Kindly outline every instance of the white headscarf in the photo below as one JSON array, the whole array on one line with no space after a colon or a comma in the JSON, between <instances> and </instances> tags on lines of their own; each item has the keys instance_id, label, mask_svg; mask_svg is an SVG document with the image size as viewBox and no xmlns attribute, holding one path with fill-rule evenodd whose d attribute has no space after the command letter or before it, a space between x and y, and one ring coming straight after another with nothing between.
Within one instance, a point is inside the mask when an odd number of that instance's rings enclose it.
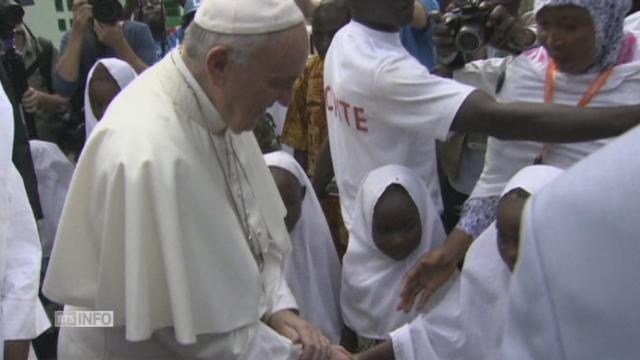
<instances>
[{"instance_id":1,"label":"white headscarf","mask_svg":"<svg viewBox=\"0 0 640 360\"><path fill-rule=\"evenodd\" d=\"M635 128L605 148L576 165L553 183L541 191L528 202L523 216L520 256L512 279L502 358L523 360L536 359L637 359L640 334L640 277L637 272L640 261L640 224L638 220L640 192L640 163L637 156L640 151L640 128Z\"/></svg>"},{"instance_id":2,"label":"white headscarf","mask_svg":"<svg viewBox=\"0 0 640 360\"><path fill-rule=\"evenodd\" d=\"M610 66L615 65L623 46L624 34L624 23L625 17L631 7L631 0L537 0L535 9L536 15L543 7L550 6L554 6L573 5L587 9L590 13L595 26L596 36L596 46L595 63L587 72L597 73Z\"/></svg>"},{"instance_id":3,"label":"white headscarf","mask_svg":"<svg viewBox=\"0 0 640 360\"><path fill-rule=\"evenodd\" d=\"M479 360L498 359L505 321L510 273L499 254L496 241L497 231L494 223L480 235L469 248L461 274L454 279L443 300L428 312L423 314L410 324L392 333L393 345L397 359L407 360L420 359L452 359ZM532 194L559 176L563 171L552 166L537 165L523 168L510 181L503 191L502 195L519 186Z\"/></svg>"},{"instance_id":4,"label":"white headscarf","mask_svg":"<svg viewBox=\"0 0 640 360\"><path fill-rule=\"evenodd\" d=\"M333 242L330 230L321 207L310 182L304 171L292 156L282 150L263 155L268 166L280 168L289 172L295 176L300 184L306 188L306 193L302 205L301 217L290 234L292 245L292 250L285 264L285 274L287 282L297 302L302 317L314 324L334 343L340 343L342 327L342 321L339 302L341 266Z\"/></svg>"},{"instance_id":5,"label":"white headscarf","mask_svg":"<svg viewBox=\"0 0 640 360\"><path fill-rule=\"evenodd\" d=\"M419 176L412 170L403 166L392 164L375 169L366 176L361 185L355 204L354 220L346 253L343 259L343 267L341 297L341 306L345 323L359 335L375 339L385 339L389 332L410 321L419 314L414 311L408 314L396 310L399 300L404 276L421 256L443 243L446 237L437 207L431 199L429 190ZM422 230L422 238L418 247L405 260L397 261L384 254L377 248L372 239L372 228L374 208L384 191L392 184L402 185L415 203L420 215Z\"/></svg>"},{"instance_id":6,"label":"white headscarf","mask_svg":"<svg viewBox=\"0 0 640 360\"><path fill-rule=\"evenodd\" d=\"M93 113L89 97L90 82L93 77L93 74L98 64L102 64L116 81L121 90L125 88L137 75L134 69L126 62L116 58L105 58L97 61L89 71L86 82L84 99L85 121L85 130L87 139L99 121Z\"/></svg>"}]
</instances>

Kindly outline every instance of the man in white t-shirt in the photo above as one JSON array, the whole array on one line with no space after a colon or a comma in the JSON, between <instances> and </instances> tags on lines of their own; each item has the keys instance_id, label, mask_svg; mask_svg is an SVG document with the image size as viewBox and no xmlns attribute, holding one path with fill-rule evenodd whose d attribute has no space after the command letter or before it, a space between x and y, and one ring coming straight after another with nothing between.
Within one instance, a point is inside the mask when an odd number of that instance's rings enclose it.
<instances>
[{"instance_id":1,"label":"man in white t-shirt","mask_svg":"<svg viewBox=\"0 0 640 360\"><path fill-rule=\"evenodd\" d=\"M526 140L545 142L576 142L616 136L640 122L640 106L603 109L599 108L580 109L572 107L523 103L499 104L490 95L454 81L433 76L401 46L398 30L412 20L414 0L351 0L353 21L337 33L326 56L324 78L330 150L340 194L343 218L349 230L355 197L361 180L368 172L380 166L391 163L403 164L417 171L431 190L431 195L435 203L442 206L437 176L435 156L435 139L444 140L449 131L487 134L501 139ZM442 254L436 258L443 270L441 284L450 276L460 255L464 253L469 245L446 242L446 247L434 250ZM324 162L320 160L316 174L325 174ZM513 127L513 118L518 118L519 127ZM315 179L317 186L321 180Z\"/></svg>"}]
</instances>

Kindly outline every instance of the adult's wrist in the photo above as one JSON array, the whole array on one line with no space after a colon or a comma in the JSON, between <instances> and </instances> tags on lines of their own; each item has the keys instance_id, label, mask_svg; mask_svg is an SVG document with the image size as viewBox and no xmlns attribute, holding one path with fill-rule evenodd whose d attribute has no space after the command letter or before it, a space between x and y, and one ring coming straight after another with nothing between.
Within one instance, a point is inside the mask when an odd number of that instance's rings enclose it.
<instances>
[{"instance_id":1,"label":"adult's wrist","mask_svg":"<svg viewBox=\"0 0 640 360\"><path fill-rule=\"evenodd\" d=\"M82 29L75 27L73 27L71 31L70 38L70 42L82 41L83 38L86 31Z\"/></svg>"},{"instance_id":2,"label":"adult's wrist","mask_svg":"<svg viewBox=\"0 0 640 360\"><path fill-rule=\"evenodd\" d=\"M445 253L449 261L456 263L463 259L468 249L473 241L473 237L461 230L456 228L452 231L443 245Z\"/></svg>"}]
</instances>

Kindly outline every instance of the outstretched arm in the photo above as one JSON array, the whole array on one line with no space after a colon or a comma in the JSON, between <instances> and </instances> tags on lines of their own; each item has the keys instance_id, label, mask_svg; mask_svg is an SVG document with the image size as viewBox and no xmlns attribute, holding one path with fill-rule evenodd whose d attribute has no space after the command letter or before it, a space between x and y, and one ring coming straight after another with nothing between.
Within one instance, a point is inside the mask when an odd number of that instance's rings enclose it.
<instances>
[{"instance_id":1,"label":"outstretched arm","mask_svg":"<svg viewBox=\"0 0 640 360\"><path fill-rule=\"evenodd\" d=\"M394 360L395 358L392 342L388 340L364 352L357 355L355 359L360 360Z\"/></svg>"},{"instance_id":2,"label":"outstretched arm","mask_svg":"<svg viewBox=\"0 0 640 360\"><path fill-rule=\"evenodd\" d=\"M89 30L91 22L93 18L92 7L87 0L75 0L73 6L73 13L74 19L71 31L65 35L62 42L61 49L62 54L56 66L56 70L53 77L54 82L54 90L66 97L72 96L78 81L80 70L80 62L84 35Z\"/></svg>"},{"instance_id":3,"label":"outstretched arm","mask_svg":"<svg viewBox=\"0 0 640 360\"><path fill-rule=\"evenodd\" d=\"M538 104L521 102L511 103L498 103L488 94L478 91L474 91L468 96L459 109L454 119L451 130L456 132L477 133L486 134L504 140L514 140L533 141L553 143L564 143L589 141L616 136L640 123L640 105L603 108L582 108L553 104Z\"/></svg>"}]
</instances>

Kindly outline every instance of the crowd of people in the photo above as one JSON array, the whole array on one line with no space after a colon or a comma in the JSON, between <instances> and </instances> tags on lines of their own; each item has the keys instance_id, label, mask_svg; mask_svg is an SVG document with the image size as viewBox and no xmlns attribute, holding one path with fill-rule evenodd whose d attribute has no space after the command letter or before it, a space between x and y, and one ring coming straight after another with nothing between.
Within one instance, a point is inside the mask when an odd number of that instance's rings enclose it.
<instances>
[{"instance_id":1,"label":"crowd of people","mask_svg":"<svg viewBox=\"0 0 640 360\"><path fill-rule=\"evenodd\" d=\"M336 359L634 359L638 350L640 285L634 273L640 250L636 217L640 167L634 151L640 147L640 0L180 0L180 24L167 22L170 0L73 0L73 24L58 47L19 21L25 11L13 0L0 0L1 37L0 94L0 354L6 359ZM109 326L72 326L63 319L94 312L110 312Z\"/></svg>"}]
</instances>

